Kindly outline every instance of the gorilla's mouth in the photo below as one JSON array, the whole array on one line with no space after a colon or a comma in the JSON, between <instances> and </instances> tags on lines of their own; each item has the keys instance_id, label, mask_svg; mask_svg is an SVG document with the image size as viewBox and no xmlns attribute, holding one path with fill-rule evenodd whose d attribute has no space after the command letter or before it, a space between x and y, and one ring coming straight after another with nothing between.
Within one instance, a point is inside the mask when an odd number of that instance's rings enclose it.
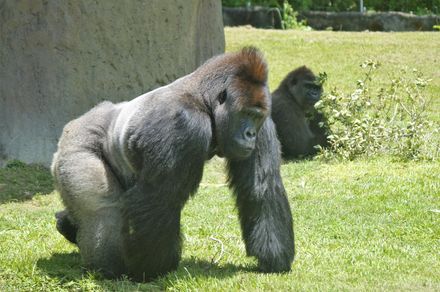
<instances>
[{"instance_id":1,"label":"gorilla's mouth","mask_svg":"<svg viewBox=\"0 0 440 292\"><path fill-rule=\"evenodd\" d=\"M252 153L254 149L255 148L248 147L247 148L243 148L235 154L240 158L245 158L249 157Z\"/></svg>"},{"instance_id":2,"label":"gorilla's mouth","mask_svg":"<svg viewBox=\"0 0 440 292\"><path fill-rule=\"evenodd\" d=\"M233 154L234 158L239 159L243 159L247 158L251 155L255 148L255 144L253 143L249 143L243 140L244 141L235 141L235 145Z\"/></svg>"},{"instance_id":3,"label":"gorilla's mouth","mask_svg":"<svg viewBox=\"0 0 440 292\"><path fill-rule=\"evenodd\" d=\"M319 100L319 97L315 99L313 98L307 100L307 104L312 105L316 104Z\"/></svg>"}]
</instances>

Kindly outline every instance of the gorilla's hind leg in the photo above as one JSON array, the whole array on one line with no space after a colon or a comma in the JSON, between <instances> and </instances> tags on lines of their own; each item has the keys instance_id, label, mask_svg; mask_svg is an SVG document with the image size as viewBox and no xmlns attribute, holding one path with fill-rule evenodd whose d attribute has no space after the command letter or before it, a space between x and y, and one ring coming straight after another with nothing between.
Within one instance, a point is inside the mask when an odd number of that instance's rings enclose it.
<instances>
[{"instance_id":1,"label":"gorilla's hind leg","mask_svg":"<svg viewBox=\"0 0 440 292\"><path fill-rule=\"evenodd\" d=\"M75 244L77 243L76 237L77 235L78 230L77 226L73 223L69 217L68 211L67 210L63 210L56 213L55 216L57 221L56 226L57 230L69 241Z\"/></svg>"},{"instance_id":2,"label":"gorilla's hind leg","mask_svg":"<svg viewBox=\"0 0 440 292\"><path fill-rule=\"evenodd\" d=\"M123 223L118 201L122 191L118 181L110 167L103 159L85 147L84 151L61 153L55 167L57 186L67 210L58 214L58 227L61 233L69 239L66 235L73 235L69 223L73 223L77 229L75 240L79 248L81 256L85 266L101 271L107 277L114 278L124 273L125 269L122 257L121 235Z\"/></svg>"}]
</instances>

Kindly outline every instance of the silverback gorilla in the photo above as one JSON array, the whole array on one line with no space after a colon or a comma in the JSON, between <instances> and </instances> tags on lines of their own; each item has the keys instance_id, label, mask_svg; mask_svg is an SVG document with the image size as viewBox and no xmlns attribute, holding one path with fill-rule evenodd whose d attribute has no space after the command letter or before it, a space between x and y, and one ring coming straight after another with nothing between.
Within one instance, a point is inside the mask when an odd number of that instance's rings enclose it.
<instances>
[{"instance_id":1,"label":"silverback gorilla","mask_svg":"<svg viewBox=\"0 0 440 292\"><path fill-rule=\"evenodd\" d=\"M327 139L326 130L318 125L324 121L324 117L314 109L314 104L319 100L322 93L322 86L317 83L316 77L311 70L304 66L302 66L289 73L273 93L272 117L276 126L277 134L282 146L282 156L286 159L290 159L317 153L316 145L327 146Z\"/></svg>"},{"instance_id":2,"label":"silverback gorilla","mask_svg":"<svg viewBox=\"0 0 440 292\"><path fill-rule=\"evenodd\" d=\"M264 272L289 272L294 256L294 239L291 212L280 174L280 148L273 123L269 116L271 104L267 83L267 66L260 52L251 46L235 53L229 53L212 58L192 73L164 86L129 101L116 104L105 101L65 126L52 162L52 173L66 209L56 214L58 231L78 246L83 260L88 267L99 270L107 277L113 278L125 274L137 281L145 281L176 269L181 257L180 217L182 209L189 196L195 193L201 179L205 161L216 155L227 158L228 183L235 193L243 237L248 255L257 257L259 269Z\"/></svg>"}]
</instances>

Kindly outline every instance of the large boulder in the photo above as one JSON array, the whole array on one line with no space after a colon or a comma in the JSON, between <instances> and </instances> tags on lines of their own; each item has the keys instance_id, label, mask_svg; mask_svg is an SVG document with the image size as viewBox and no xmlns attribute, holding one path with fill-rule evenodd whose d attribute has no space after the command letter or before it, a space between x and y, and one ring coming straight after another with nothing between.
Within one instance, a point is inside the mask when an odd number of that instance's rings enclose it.
<instances>
[{"instance_id":1,"label":"large boulder","mask_svg":"<svg viewBox=\"0 0 440 292\"><path fill-rule=\"evenodd\" d=\"M64 124L103 100L119 101L131 99L143 93L170 82L192 71L208 58L224 51L224 39L221 4L219 0L119 1L115 0L97 1L88 0L68 1L22 0L5 0L0 3L0 166L10 159L18 159L28 163L37 163L49 165L58 139Z\"/></svg>"},{"instance_id":2,"label":"large boulder","mask_svg":"<svg viewBox=\"0 0 440 292\"><path fill-rule=\"evenodd\" d=\"M252 6L247 7L223 7L223 18L224 26L237 26L250 25L257 28L272 28L281 29L282 27L281 11L276 8L264 7Z\"/></svg>"}]
</instances>

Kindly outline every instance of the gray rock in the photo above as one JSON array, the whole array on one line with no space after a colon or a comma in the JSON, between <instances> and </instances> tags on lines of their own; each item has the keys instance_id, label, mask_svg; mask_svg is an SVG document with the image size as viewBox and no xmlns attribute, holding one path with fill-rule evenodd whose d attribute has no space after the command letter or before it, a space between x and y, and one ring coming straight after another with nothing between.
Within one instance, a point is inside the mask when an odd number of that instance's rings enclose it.
<instances>
[{"instance_id":1,"label":"gray rock","mask_svg":"<svg viewBox=\"0 0 440 292\"><path fill-rule=\"evenodd\" d=\"M263 7L253 6L248 7L223 7L223 18L224 26L237 26L250 25L257 28L271 28L282 29L282 24L281 13L280 9L274 8Z\"/></svg>"},{"instance_id":2,"label":"gray rock","mask_svg":"<svg viewBox=\"0 0 440 292\"><path fill-rule=\"evenodd\" d=\"M300 14L300 19L306 19L308 25L315 29L319 30L331 28L334 30L351 31L365 31L363 30L375 31L430 31L434 30L433 26L440 23L440 17L435 15L418 16L406 13L398 12L385 12L371 13L349 12L337 12L305 11Z\"/></svg>"},{"instance_id":3,"label":"gray rock","mask_svg":"<svg viewBox=\"0 0 440 292\"><path fill-rule=\"evenodd\" d=\"M123 1L112 0L100 1L83 0L73 1L58 1L36 0L28 1L2 0L0 4L0 166L10 159L18 159L25 162L49 165L58 139L64 124L103 100L119 101L131 99L143 93L170 82L192 71L210 57L224 51L224 36L220 1L215 0Z\"/></svg>"}]
</instances>

